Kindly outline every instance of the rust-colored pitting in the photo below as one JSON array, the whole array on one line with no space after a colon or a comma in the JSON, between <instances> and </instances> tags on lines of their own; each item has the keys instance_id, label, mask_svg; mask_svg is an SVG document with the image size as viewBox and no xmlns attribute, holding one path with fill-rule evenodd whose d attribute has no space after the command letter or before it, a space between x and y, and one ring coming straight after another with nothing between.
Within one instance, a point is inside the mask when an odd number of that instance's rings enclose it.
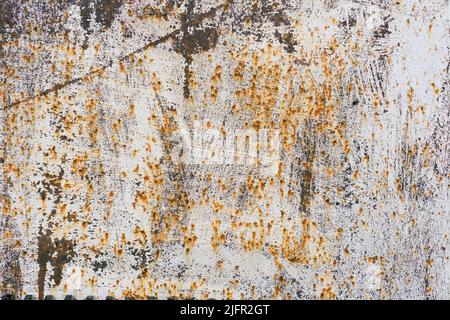
<instances>
[{"instance_id":1,"label":"rust-colored pitting","mask_svg":"<svg viewBox=\"0 0 450 320\"><path fill-rule=\"evenodd\" d=\"M434 298L447 296L448 235L446 153L448 62L441 39L448 32L439 5L415 2L377 3L346 3L290 1L176 1L148 2L95 0L58 4L58 10L48 10L50 2L0 5L15 12L9 18L0 13L1 57L5 62L0 69L2 198L0 246L0 293L51 295L91 296L143 299L149 296L160 298L186 298L263 299Z\"/></svg>"}]
</instances>

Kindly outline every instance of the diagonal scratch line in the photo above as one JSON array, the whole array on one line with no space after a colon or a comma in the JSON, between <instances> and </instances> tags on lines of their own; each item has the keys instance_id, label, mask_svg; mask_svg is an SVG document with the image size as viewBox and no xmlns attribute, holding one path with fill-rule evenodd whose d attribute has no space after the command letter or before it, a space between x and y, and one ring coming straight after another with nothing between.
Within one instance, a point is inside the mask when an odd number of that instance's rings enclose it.
<instances>
[{"instance_id":1,"label":"diagonal scratch line","mask_svg":"<svg viewBox=\"0 0 450 320\"><path fill-rule=\"evenodd\" d=\"M35 99L42 96L45 96L50 93L58 91L70 85L83 81L83 79L102 73L107 68L112 66L115 62L119 62L124 61L137 54L151 47L155 47L159 44L164 42L173 37L181 31L178 29L166 35L152 41L148 43L144 46L137 49L117 59L112 59L106 64L97 68L81 77L76 77L64 82L58 83L49 88L34 95L28 97L22 100L16 101L9 104L5 106L5 109L8 109L18 105Z\"/></svg>"},{"instance_id":2,"label":"diagonal scratch line","mask_svg":"<svg viewBox=\"0 0 450 320\"><path fill-rule=\"evenodd\" d=\"M154 47L161 43L165 42L170 38L176 35L180 30L178 29L166 35L148 43L144 46L124 56L117 59L112 59L106 64L97 68L81 77L77 77L61 83L56 84L49 88L45 90L34 95L30 96L25 99L14 102L6 106L5 108L13 107L17 105L34 99L41 96L44 96L52 92L58 91L70 85L81 81L86 78L100 73L107 68L112 66L115 62L119 62L124 61L128 59L138 53L142 52L150 47Z\"/></svg>"},{"instance_id":3,"label":"diagonal scratch line","mask_svg":"<svg viewBox=\"0 0 450 320\"><path fill-rule=\"evenodd\" d=\"M102 73L107 68L111 67L115 62L119 62L127 60L133 56L146 50L151 47L155 47L159 44L165 42L182 31L181 28L179 28L163 36L148 43L144 46L137 49L117 59L112 59L106 64L97 68L81 77L73 78L64 82L60 82L45 90L21 100L16 101L6 105L4 110L14 107L18 105L35 99L39 97L45 96L50 93L59 91L60 90L75 83L81 82L85 79ZM233 0L227 0L222 4L217 6L206 12L199 14L192 19L192 25L199 25L203 20L208 18L212 14L214 17L219 9L226 9L228 5L233 4Z\"/></svg>"},{"instance_id":4,"label":"diagonal scratch line","mask_svg":"<svg viewBox=\"0 0 450 320\"><path fill-rule=\"evenodd\" d=\"M16 101L6 105L3 110L5 110L26 102L33 100L39 97L45 96L50 93L58 91L68 86L76 83L81 82L86 78L100 74L106 69L111 66L115 63L124 61L137 54L142 52L151 47L156 47L158 44L163 43L176 35L181 32L181 27L171 32L166 35L154 40L139 48L123 56L116 59L112 59L106 64L97 68L81 77L73 78L64 82L58 83L47 89L30 96L24 99ZM219 5L204 13L199 14L192 19L192 24L197 25L201 23L204 19L208 18L211 14L215 15L217 11L223 8L226 8L226 4L229 4L233 2L233 0L228 0L223 4Z\"/></svg>"}]
</instances>

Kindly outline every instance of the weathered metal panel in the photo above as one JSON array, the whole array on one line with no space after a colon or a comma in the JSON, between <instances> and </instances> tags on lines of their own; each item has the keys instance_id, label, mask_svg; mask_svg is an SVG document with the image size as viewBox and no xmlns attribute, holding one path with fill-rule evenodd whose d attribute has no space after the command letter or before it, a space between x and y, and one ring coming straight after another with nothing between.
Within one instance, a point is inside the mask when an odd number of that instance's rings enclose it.
<instances>
[{"instance_id":1,"label":"weathered metal panel","mask_svg":"<svg viewBox=\"0 0 450 320\"><path fill-rule=\"evenodd\" d=\"M403 298L434 299L450 298L448 159L449 105L449 0L382 1L378 0L242 0L109 0L27 1L5 0L0 2L1 155L0 294L45 296L163 298L397 299Z\"/></svg>"}]
</instances>

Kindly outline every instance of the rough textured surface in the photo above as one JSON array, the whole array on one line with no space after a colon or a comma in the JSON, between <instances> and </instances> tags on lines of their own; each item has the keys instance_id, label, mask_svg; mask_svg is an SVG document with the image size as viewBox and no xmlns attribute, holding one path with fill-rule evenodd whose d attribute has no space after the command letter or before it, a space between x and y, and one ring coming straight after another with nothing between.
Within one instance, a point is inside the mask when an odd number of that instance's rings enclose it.
<instances>
[{"instance_id":1,"label":"rough textured surface","mask_svg":"<svg viewBox=\"0 0 450 320\"><path fill-rule=\"evenodd\" d=\"M4 0L0 2L1 203L0 224L0 294L73 296L155 297L325 299L425 299L450 298L448 158L449 152L449 0L236 0L65 0Z\"/></svg>"}]
</instances>

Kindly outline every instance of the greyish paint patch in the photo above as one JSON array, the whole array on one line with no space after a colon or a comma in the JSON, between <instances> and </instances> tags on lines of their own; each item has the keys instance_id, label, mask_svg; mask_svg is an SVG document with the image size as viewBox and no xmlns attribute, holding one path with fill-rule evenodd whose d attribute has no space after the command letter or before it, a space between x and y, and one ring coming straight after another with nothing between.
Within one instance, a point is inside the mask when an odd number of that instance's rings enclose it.
<instances>
[{"instance_id":1,"label":"greyish paint patch","mask_svg":"<svg viewBox=\"0 0 450 320\"><path fill-rule=\"evenodd\" d=\"M180 0L104 1L32 1L20 2L9 0L0 3L1 198L0 229L0 295L74 297L159 298L234 299L450 299L448 163L450 38L449 1L283 1Z\"/></svg>"}]
</instances>

